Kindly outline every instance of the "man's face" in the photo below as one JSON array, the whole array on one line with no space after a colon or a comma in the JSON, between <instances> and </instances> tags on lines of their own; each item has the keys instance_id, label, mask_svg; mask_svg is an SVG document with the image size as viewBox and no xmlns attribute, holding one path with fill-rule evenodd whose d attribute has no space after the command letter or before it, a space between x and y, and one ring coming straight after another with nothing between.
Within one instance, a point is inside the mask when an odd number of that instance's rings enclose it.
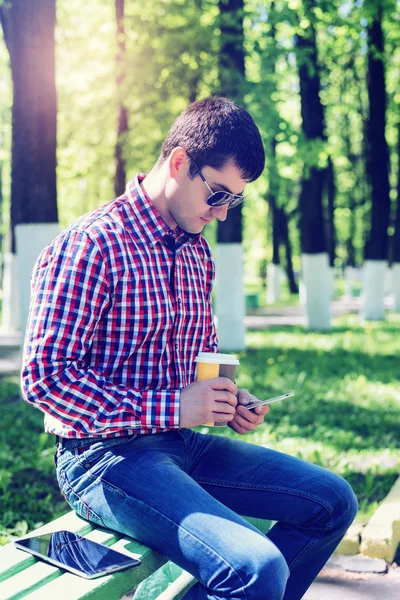
<instances>
[{"instance_id":1,"label":"man's face","mask_svg":"<svg viewBox=\"0 0 400 600\"><path fill-rule=\"evenodd\" d=\"M190 179L188 173L189 163L187 162L179 177L172 193L166 196L168 212L181 229L193 234L200 233L206 225L216 218L222 222L227 218L228 205L211 207L207 203L207 199L211 194L204 182L198 174L194 179ZM247 182L242 179L239 169L229 161L220 171L205 165L201 170L203 175L212 191L228 191L234 194L242 194Z\"/></svg>"}]
</instances>

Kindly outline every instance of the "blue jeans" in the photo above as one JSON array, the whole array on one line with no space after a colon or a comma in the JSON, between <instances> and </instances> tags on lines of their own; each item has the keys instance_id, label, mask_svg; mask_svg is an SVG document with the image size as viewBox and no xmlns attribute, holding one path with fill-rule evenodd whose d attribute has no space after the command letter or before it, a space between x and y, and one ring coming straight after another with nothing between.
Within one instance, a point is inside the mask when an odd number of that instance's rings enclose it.
<instances>
[{"instance_id":1,"label":"blue jeans","mask_svg":"<svg viewBox=\"0 0 400 600\"><path fill-rule=\"evenodd\" d=\"M188 429L182 429L153 435L136 435L105 440L62 440L57 446L56 460L58 482L67 501L78 514L95 523L133 537L158 551L195 576L198 581L186 595L185 600L215 600L244 598L248 600L299 600L331 555L353 520L357 510L357 501L350 486L344 479L320 467L270 449L222 436L204 435ZM239 515L277 521L266 537Z\"/></svg>"}]
</instances>

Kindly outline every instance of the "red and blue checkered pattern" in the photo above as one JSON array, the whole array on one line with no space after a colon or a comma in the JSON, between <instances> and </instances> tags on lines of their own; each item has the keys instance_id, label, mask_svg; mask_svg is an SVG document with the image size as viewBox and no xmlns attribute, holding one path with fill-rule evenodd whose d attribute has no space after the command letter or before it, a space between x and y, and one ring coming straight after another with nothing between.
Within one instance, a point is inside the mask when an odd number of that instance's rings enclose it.
<instances>
[{"instance_id":1,"label":"red and blue checkered pattern","mask_svg":"<svg viewBox=\"0 0 400 600\"><path fill-rule=\"evenodd\" d=\"M145 175L139 175L128 184L124 195L78 219L43 250L36 263L31 279L31 305L25 341L22 375L23 399L45 412L45 431L67 438L106 437L158 432L179 427L180 391L195 379L195 357L199 351L218 352L218 343L212 315L211 296L215 270L209 246L202 235L191 236L178 228L171 230L139 186ZM173 286L169 285L174 256L164 236L174 236L176 249Z\"/></svg>"}]
</instances>

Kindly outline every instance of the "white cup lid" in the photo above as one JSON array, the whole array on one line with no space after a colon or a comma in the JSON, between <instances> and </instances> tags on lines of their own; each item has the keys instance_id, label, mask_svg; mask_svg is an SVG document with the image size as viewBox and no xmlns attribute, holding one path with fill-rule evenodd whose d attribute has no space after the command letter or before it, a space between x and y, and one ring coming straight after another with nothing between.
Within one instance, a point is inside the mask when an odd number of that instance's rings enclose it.
<instances>
[{"instance_id":1,"label":"white cup lid","mask_svg":"<svg viewBox=\"0 0 400 600\"><path fill-rule=\"evenodd\" d=\"M238 359L236 355L231 354L227 354L206 352L199 352L196 358L195 357L195 362L218 364L236 365L240 364Z\"/></svg>"}]
</instances>

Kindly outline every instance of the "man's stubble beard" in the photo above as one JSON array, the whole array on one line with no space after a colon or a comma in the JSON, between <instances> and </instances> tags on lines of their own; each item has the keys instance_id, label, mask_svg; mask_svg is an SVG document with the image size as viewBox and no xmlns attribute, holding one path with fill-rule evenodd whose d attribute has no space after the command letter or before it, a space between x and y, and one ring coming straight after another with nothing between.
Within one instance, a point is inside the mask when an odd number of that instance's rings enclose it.
<instances>
[{"instance_id":1,"label":"man's stubble beard","mask_svg":"<svg viewBox=\"0 0 400 600\"><path fill-rule=\"evenodd\" d=\"M185 200L181 201L178 197L176 200L176 204L170 205L169 210L170 214L179 227L184 231L193 235L198 234L202 232L205 224L203 226L199 225L195 225L192 221L196 220L196 217L188 217L182 216L183 210L186 204ZM197 219L200 221L200 215Z\"/></svg>"}]
</instances>

